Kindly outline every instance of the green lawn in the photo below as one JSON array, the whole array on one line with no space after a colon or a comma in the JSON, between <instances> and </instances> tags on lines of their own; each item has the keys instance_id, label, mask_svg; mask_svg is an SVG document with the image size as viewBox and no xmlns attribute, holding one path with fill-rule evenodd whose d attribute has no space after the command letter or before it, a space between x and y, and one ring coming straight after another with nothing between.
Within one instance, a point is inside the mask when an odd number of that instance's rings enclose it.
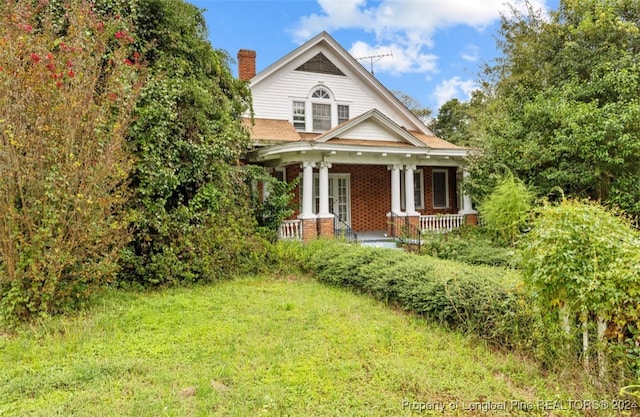
<instances>
[{"instance_id":1,"label":"green lawn","mask_svg":"<svg viewBox=\"0 0 640 417\"><path fill-rule=\"evenodd\" d=\"M582 392L565 376L543 374L535 365L515 355L496 354L472 339L440 329L363 296L324 286L310 279L278 280L271 278L250 278L196 288L167 290L148 294L120 291L109 291L91 311L73 318L56 318L19 330L15 336L0 336L0 415L67 416L308 416L501 415L514 415L511 400L534 406L534 411L525 415L573 415L574 410L541 410L537 401L571 400L582 397L592 399L595 392ZM507 402L508 412L485 412L465 410L474 407L473 402L482 402L474 406L502 405ZM407 403L415 407L446 407L445 413L411 409ZM450 403L459 408L452 412Z\"/></svg>"}]
</instances>

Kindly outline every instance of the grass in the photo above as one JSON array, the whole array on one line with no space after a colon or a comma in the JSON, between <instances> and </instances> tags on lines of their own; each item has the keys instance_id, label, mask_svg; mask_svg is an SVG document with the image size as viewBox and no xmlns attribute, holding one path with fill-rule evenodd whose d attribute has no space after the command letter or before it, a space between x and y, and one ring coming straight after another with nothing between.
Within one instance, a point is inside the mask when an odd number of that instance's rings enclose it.
<instances>
[{"instance_id":1,"label":"grass","mask_svg":"<svg viewBox=\"0 0 640 417\"><path fill-rule=\"evenodd\" d=\"M537 401L566 401L583 397L591 399L595 396L562 375L545 375L534 364L516 355L492 352L473 339L440 329L368 298L305 279L287 280L261 277L221 283L217 285L143 293L110 290L91 311L72 318L52 318L19 329L16 334L0 336L0 416L397 416L420 415L516 415L509 408L512 400L536 406L528 415L574 415L575 410L542 410ZM493 413L470 410L474 402L508 404L508 411ZM446 411L414 410L410 407L433 407L445 405ZM459 407L454 412L448 404Z\"/></svg>"}]
</instances>

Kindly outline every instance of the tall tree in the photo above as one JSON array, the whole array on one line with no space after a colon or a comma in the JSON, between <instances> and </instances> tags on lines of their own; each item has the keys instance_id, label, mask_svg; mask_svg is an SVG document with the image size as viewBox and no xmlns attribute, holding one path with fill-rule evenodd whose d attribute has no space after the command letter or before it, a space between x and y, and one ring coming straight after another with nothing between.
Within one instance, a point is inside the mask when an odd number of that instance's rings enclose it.
<instances>
[{"instance_id":1,"label":"tall tree","mask_svg":"<svg viewBox=\"0 0 640 417\"><path fill-rule=\"evenodd\" d=\"M140 282L158 284L175 281L212 280L232 272L245 264L243 255L256 251L252 239L253 222L248 204L248 195L241 172L235 165L250 143L248 134L241 121L241 116L250 109L250 94L247 84L234 78L228 65L229 59L224 51L213 48L207 37L207 31L202 11L182 0L138 0L135 6L128 9L135 23L137 39L141 46L149 46L144 56L151 77L136 106L135 120L128 134L138 159L131 179L134 192L133 205L138 214L133 231L133 240L123 259L123 277ZM114 0L102 0L116 8L121 6Z\"/></svg>"},{"instance_id":2,"label":"tall tree","mask_svg":"<svg viewBox=\"0 0 640 417\"><path fill-rule=\"evenodd\" d=\"M539 194L545 195L558 186L568 195L587 197L620 206L629 213L640 215L640 132L640 63L637 58L640 51L640 3L632 0L562 0L559 9L546 18L531 8L527 14L514 14L502 21L500 46L504 55L488 72L488 86L486 93L490 100L482 117L480 134L484 144L484 151L473 166L474 179L471 186L477 195L484 195L491 187L492 177L502 164L535 187Z\"/></svg>"},{"instance_id":3,"label":"tall tree","mask_svg":"<svg viewBox=\"0 0 640 417\"><path fill-rule=\"evenodd\" d=\"M483 110L484 96L481 90L475 90L472 94L470 100L464 102L454 98L446 102L440 107L437 117L431 120L428 126L437 136L460 146L475 146L472 134L472 127L479 113Z\"/></svg>"}]
</instances>

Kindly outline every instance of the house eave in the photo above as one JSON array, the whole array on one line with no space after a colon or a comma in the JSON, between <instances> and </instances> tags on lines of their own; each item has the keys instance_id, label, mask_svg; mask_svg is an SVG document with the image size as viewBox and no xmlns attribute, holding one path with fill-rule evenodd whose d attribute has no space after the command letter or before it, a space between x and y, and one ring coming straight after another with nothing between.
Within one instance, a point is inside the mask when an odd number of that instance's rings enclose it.
<instances>
[{"instance_id":1,"label":"house eave","mask_svg":"<svg viewBox=\"0 0 640 417\"><path fill-rule=\"evenodd\" d=\"M411 163L419 163L423 165L462 165L468 154L468 149L446 149L394 147L372 147L368 146L309 142L295 142L256 149L248 154L248 161L256 163L262 163L271 165L279 162L286 163L292 163L296 161L332 161L338 163L371 164L398 163L402 162Z\"/></svg>"}]
</instances>

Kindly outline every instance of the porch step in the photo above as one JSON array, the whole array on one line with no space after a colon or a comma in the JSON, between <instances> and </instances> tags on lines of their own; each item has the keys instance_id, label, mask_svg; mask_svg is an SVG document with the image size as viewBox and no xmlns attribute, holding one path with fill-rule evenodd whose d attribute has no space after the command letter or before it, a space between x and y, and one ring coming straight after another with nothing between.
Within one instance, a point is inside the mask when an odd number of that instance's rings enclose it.
<instances>
[{"instance_id":1,"label":"porch step","mask_svg":"<svg viewBox=\"0 0 640 417\"><path fill-rule=\"evenodd\" d=\"M363 246L378 247L382 248L397 249L403 249L401 248L400 248L395 240L387 239L382 239L378 240L365 240L358 242Z\"/></svg>"}]
</instances>

